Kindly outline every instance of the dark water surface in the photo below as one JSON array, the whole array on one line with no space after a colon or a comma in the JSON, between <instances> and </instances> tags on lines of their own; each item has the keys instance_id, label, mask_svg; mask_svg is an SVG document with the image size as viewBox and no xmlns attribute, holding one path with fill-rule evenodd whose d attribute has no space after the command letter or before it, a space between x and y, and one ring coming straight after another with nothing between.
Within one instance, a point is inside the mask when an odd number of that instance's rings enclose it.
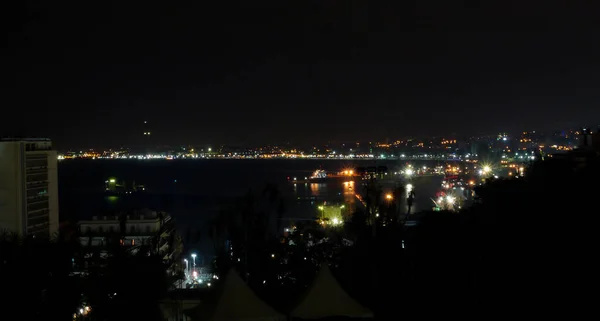
<instances>
[{"instance_id":1,"label":"dark water surface","mask_svg":"<svg viewBox=\"0 0 600 321\"><path fill-rule=\"evenodd\" d=\"M296 177L300 179L310 175L317 168L333 171L360 166L387 166L390 172L404 167L406 163L395 160L379 161L298 160L276 159L274 160L68 160L59 162L59 200L61 220L89 219L93 216L112 215L118 211L145 208L170 211L183 234L188 230L188 226L201 233L200 243L192 240L193 246L199 246L207 241L205 230L210 219L222 208L232 204L250 190L260 191L268 184L277 185L285 200L286 218L308 218L317 216L317 202L327 201L332 202L350 201L352 196L340 181L317 184L290 184L286 177ZM417 195L414 210L431 209L431 202L429 198L434 196L440 185L441 179L423 178L410 182L416 187ZM109 177L145 185L147 191L143 194L119 196L104 196L104 183ZM432 166L436 163L430 162L426 166Z\"/></svg>"}]
</instances>

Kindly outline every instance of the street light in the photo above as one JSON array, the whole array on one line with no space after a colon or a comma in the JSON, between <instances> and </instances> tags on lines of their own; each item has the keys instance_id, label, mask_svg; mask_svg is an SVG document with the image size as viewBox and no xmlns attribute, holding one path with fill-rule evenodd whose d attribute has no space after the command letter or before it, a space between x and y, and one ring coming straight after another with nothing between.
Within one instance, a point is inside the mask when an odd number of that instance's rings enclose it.
<instances>
[{"instance_id":1,"label":"street light","mask_svg":"<svg viewBox=\"0 0 600 321\"><path fill-rule=\"evenodd\" d=\"M393 199L393 195L390 193L389 193L385 195L385 197L387 200L391 200Z\"/></svg>"},{"instance_id":2,"label":"street light","mask_svg":"<svg viewBox=\"0 0 600 321\"><path fill-rule=\"evenodd\" d=\"M193 267L195 267L196 266L195 259L197 255L194 253L195 254L191 254L191 256L193 260Z\"/></svg>"},{"instance_id":3,"label":"street light","mask_svg":"<svg viewBox=\"0 0 600 321\"><path fill-rule=\"evenodd\" d=\"M186 278L188 278L189 280L190 276L189 261L186 259L184 259L186 266L185 275L186 273Z\"/></svg>"}]
</instances>

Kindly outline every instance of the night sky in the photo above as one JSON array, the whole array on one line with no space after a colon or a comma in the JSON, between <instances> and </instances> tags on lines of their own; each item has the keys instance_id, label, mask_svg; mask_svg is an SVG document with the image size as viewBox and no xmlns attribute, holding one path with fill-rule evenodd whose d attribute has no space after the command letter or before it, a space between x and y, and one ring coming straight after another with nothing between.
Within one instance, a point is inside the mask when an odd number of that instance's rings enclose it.
<instances>
[{"instance_id":1,"label":"night sky","mask_svg":"<svg viewBox=\"0 0 600 321\"><path fill-rule=\"evenodd\" d=\"M600 23L596 23L598 8L560 7L557 1L331 1L269 1L189 1L35 1L3 3L0 10L3 22L2 68L3 96L0 135L51 136L58 147L106 147L138 143L142 138L142 121L148 120L156 144L212 143L242 144L291 142L298 143L363 140L393 139L407 135L461 135L530 129L541 130L600 123Z\"/></svg>"}]
</instances>

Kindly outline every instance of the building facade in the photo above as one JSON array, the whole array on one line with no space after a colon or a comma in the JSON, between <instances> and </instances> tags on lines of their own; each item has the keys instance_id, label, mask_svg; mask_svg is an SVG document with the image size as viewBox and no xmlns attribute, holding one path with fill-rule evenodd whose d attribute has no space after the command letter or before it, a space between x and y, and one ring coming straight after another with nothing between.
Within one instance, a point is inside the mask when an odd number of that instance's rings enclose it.
<instances>
[{"instance_id":1,"label":"building facade","mask_svg":"<svg viewBox=\"0 0 600 321\"><path fill-rule=\"evenodd\" d=\"M23 236L46 237L51 237L58 233L59 221L58 190L57 161L57 153L52 148L52 144L49 139L41 138L37 139L1 138L0 143L0 230L6 230L18 233Z\"/></svg>"},{"instance_id":2,"label":"building facade","mask_svg":"<svg viewBox=\"0 0 600 321\"><path fill-rule=\"evenodd\" d=\"M111 244L118 242L119 246L130 247L134 247L146 244L151 244L156 245L157 254L160 254L165 261L170 261L178 257L181 250L181 241L177 233L171 216L166 213L147 210L143 210L132 213L110 216L92 217L92 220L81 220L79 223L80 243L86 247L93 247L103 249L108 249Z\"/></svg>"}]
</instances>

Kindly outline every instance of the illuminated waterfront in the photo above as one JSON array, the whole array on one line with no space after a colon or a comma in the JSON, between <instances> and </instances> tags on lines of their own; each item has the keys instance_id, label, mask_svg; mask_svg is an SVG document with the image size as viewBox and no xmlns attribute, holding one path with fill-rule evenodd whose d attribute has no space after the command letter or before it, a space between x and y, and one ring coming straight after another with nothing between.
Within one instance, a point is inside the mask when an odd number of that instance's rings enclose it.
<instances>
[{"instance_id":1,"label":"illuminated waterfront","mask_svg":"<svg viewBox=\"0 0 600 321\"><path fill-rule=\"evenodd\" d=\"M355 194L359 187L360 179L344 184L344 180L294 184L288 182L287 178L295 176L304 178L310 176L317 167L330 171L337 171L343 168L375 165L370 161L349 162L345 161L287 160L274 160L247 160L243 161L227 160L213 160L201 162L183 160L142 162L135 160L73 160L59 163L61 217L73 220L95 216L109 215L115 212L147 207L151 209L171 211L184 235L188 226L201 230L200 242L196 242L193 236L190 243L208 243L206 228L210 219L224 207L229 207L250 190L261 191L268 182L277 186L285 200L285 219L311 219L319 215L318 205L325 203L344 205L343 213L350 214L358 203ZM414 177L411 182L416 190L416 196L413 212L432 208L431 198L441 186L441 177ZM126 181L134 181L145 186L146 192L128 195L108 196L104 193L105 181L112 177ZM377 161L376 166L387 166L392 173L393 168L406 166L398 161Z\"/></svg>"}]
</instances>

